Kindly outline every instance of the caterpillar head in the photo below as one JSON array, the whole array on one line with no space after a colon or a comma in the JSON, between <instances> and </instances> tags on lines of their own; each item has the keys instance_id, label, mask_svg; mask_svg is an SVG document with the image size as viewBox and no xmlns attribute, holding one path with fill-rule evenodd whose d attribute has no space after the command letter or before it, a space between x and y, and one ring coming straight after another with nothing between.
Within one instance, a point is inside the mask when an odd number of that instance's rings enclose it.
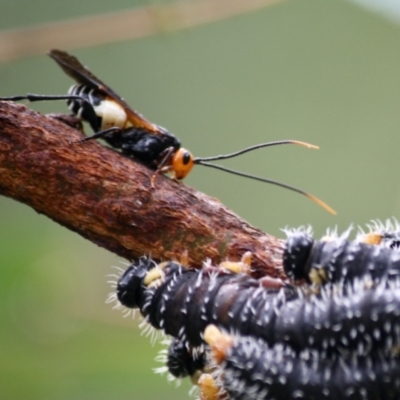
<instances>
[{"instance_id":1,"label":"caterpillar head","mask_svg":"<svg viewBox=\"0 0 400 400\"><path fill-rule=\"evenodd\" d=\"M117 289L116 291L119 302L126 307L131 308L138 308L141 303L141 297L143 281L150 269L154 267L154 261L149 258L143 257L133 263L121 276L117 284Z\"/></svg>"},{"instance_id":2,"label":"caterpillar head","mask_svg":"<svg viewBox=\"0 0 400 400\"><path fill-rule=\"evenodd\" d=\"M291 232L287 239L283 255L283 267L286 274L291 280L308 279L308 268L307 261L314 242L313 238L306 231L297 231L295 232Z\"/></svg>"},{"instance_id":3,"label":"caterpillar head","mask_svg":"<svg viewBox=\"0 0 400 400\"><path fill-rule=\"evenodd\" d=\"M195 383L202 371L206 365L206 354L203 347L193 348L188 346L183 342L176 338L173 338L168 349L166 364L170 373L177 378L183 378L189 375Z\"/></svg>"}]
</instances>

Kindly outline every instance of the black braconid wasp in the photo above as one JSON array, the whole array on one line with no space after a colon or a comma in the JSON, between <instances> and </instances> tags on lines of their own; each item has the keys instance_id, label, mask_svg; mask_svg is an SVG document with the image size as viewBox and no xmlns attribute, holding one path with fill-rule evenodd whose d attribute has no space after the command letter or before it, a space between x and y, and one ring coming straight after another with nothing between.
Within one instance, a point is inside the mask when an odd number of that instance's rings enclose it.
<instances>
[{"instance_id":1,"label":"black braconid wasp","mask_svg":"<svg viewBox=\"0 0 400 400\"><path fill-rule=\"evenodd\" d=\"M30 101L66 100L69 108L74 115L89 123L95 133L80 142L102 138L111 146L119 150L124 154L137 160L155 171L152 180L152 186L158 173L170 173L174 179L180 180L186 177L195 164L203 165L252 179L280 186L304 195L324 208L330 213L335 214L334 210L324 202L316 197L302 190L276 181L229 169L209 162L219 160L231 158L261 148L284 144L295 144L315 149L319 147L304 142L293 140L284 140L258 144L230 154L202 158L193 156L189 151L181 147L180 141L166 129L149 121L139 113L130 107L123 99L80 63L78 59L64 51L55 49L49 52L49 56L54 59L64 72L78 83L69 88L68 95L43 95L31 94L0 98L0 100L9 100L16 101L26 99Z\"/></svg>"}]
</instances>

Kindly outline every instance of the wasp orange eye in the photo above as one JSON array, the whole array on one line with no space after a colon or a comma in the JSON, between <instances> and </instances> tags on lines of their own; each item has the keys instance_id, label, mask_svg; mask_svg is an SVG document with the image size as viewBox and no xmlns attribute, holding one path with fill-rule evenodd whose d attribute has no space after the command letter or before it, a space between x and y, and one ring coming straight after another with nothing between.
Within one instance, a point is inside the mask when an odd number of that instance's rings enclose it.
<instances>
[{"instance_id":1,"label":"wasp orange eye","mask_svg":"<svg viewBox=\"0 0 400 400\"><path fill-rule=\"evenodd\" d=\"M191 153L185 149L180 148L173 156L172 159L172 167L174 178L179 180L185 178L190 171L194 165L194 159Z\"/></svg>"}]
</instances>

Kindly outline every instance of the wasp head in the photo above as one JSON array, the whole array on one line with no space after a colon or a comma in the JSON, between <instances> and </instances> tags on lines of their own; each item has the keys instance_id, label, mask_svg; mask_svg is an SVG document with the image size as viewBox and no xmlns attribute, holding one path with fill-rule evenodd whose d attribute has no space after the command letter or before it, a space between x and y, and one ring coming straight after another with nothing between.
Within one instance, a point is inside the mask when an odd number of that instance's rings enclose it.
<instances>
[{"instance_id":1,"label":"wasp head","mask_svg":"<svg viewBox=\"0 0 400 400\"><path fill-rule=\"evenodd\" d=\"M186 149L180 148L173 154L171 163L173 174L174 179L180 180L186 177L193 167L194 165L194 158L192 154Z\"/></svg>"}]
</instances>

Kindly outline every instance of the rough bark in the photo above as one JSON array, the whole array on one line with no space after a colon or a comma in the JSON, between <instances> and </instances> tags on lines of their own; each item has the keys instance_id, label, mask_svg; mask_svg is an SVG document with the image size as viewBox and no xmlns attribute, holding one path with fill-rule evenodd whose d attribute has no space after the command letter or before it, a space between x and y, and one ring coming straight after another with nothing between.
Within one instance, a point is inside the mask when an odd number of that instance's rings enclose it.
<instances>
[{"instance_id":1,"label":"rough bark","mask_svg":"<svg viewBox=\"0 0 400 400\"><path fill-rule=\"evenodd\" d=\"M74 143L84 136L81 132L50 116L44 116L21 105L8 102L0 102L0 193L30 206L40 213L114 253L131 260L148 253L155 259L177 259L187 249L190 263L198 267L207 257L216 262L226 259L238 260L245 251L253 252L252 268L255 276L266 275L282 277L281 262L282 242L275 238L251 226L215 199L198 192L182 183L177 183L165 176L158 176L153 190L150 181L153 171L136 162L97 142Z\"/></svg>"}]
</instances>

